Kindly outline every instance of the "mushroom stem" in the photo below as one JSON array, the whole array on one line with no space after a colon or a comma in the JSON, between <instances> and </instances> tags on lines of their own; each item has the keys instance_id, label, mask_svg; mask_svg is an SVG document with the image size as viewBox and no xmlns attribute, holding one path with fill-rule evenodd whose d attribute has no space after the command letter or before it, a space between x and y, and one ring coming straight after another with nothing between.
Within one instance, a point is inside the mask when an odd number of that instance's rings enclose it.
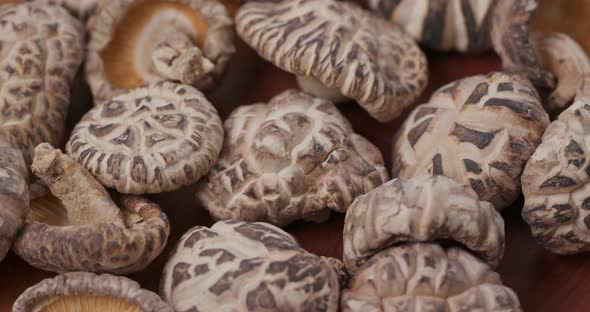
<instances>
[{"instance_id":1,"label":"mushroom stem","mask_svg":"<svg viewBox=\"0 0 590 312\"><path fill-rule=\"evenodd\" d=\"M320 82L304 76L297 76L297 82L301 90L318 97L322 98L327 99L337 104L345 102L350 101L350 99L342 94L339 90L335 88L331 88L327 87Z\"/></svg>"},{"instance_id":2,"label":"mushroom stem","mask_svg":"<svg viewBox=\"0 0 590 312\"><path fill-rule=\"evenodd\" d=\"M124 228L124 224L120 210L111 199L108 193L100 183L94 179L88 171L71 158L63 154L60 150L56 149L46 142L36 147L32 168L33 173L45 182L55 196L62 201L63 205L67 211L69 225L80 225L102 223L113 223Z\"/></svg>"}]
</instances>

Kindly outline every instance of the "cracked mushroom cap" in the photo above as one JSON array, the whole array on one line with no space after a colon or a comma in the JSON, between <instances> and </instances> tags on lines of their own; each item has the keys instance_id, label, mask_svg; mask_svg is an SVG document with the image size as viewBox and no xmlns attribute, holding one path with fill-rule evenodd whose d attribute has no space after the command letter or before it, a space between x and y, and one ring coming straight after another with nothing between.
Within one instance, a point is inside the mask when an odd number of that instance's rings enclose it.
<instances>
[{"instance_id":1,"label":"cracked mushroom cap","mask_svg":"<svg viewBox=\"0 0 590 312\"><path fill-rule=\"evenodd\" d=\"M333 100L342 96L356 100L374 118L381 122L389 121L399 116L403 110L415 101L425 88L428 80L426 58L412 38L396 26L369 13L354 4L329 0L294 0L275 3L271 2L254 2L243 5L236 16L236 23L238 34L265 59L284 70L299 76L300 87L310 93Z\"/></svg>"},{"instance_id":2,"label":"cracked mushroom cap","mask_svg":"<svg viewBox=\"0 0 590 312\"><path fill-rule=\"evenodd\" d=\"M170 227L166 216L157 205L138 197L123 197L124 210L119 209L99 182L94 179L86 170L69 157L47 144L41 144L35 150L35 157L32 167L33 171L49 188L54 197L35 188L30 211L25 225L14 242L13 249L20 257L31 265L41 269L56 272L79 271L104 272L116 274L127 274L142 270L162 252L168 238Z\"/></svg>"},{"instance_id":3,"label":"cracked mushroom cap","mask_svg":"<svg viewBox=\"0 0 590 312\"><path fill-rule=\"evenodd\" d=\"M549 125L544 135L541 143L526 165L522 178L522 184L525 202L522 212L523 219L528 223L536 240L550 250L560 254L572 254L590 250L590 143L587 139L590 135L590 78L587 78L583 86L579 89L574 103L560 115L558 119Z\"/></svg>"},{"instance_id":4,"label":"cracked mushroom cap","mask_svg":"<svg viewBox=\"0 0 590 312\"><path fill-rule=\"evenodd\" d=\"M276 96L267 104L256 104L237 108L225 122L226 136L223 149L217 164L209 174L208 181L204 181L197 190L197 197L214 218L220 220L231 219L247 221L263 221L282 226L298 219L312 220L318 222L325 221L332 210L344 213L355 197L383 184L388 177L380 151L366 139L354 133L350 123L342 116L331 102L298 91L288 90Z\"/></svg>"},{"instance_id":5,"label":"cracked mushroom cap","mask_svg":"<svg viewBox=\"0 0 590 312\"><path fill-rule=\"evenodd\" d=\"M380 252L363 265L351 281L350 287L343 292L341 303L342 311L447 311L451 312L468 311L522 311L518 298L514 291L503 285L498 274L492 271L487 265L460 248L450 248L446 250L435 244L412 244L387 249Z\"/></svg>"},{"instance_id":6,"label":"cracked mushroom cap","mask_svg":"<svg viewBox=\"0 0 590 312\"><path fill-rule=\"evenodd\" d=\"M164 299L178 311L338 311L339 286L338 277L332 268L317 256L303 250L292 236L276 227L265 223L250 223L234 221L219 221L210 228L199 226L193 228L183 235L166 265L161 281L161 293Z\"/></svg>"},{"instance_id":7,"label":"cracked mushroom cap","mask_svg":"<svg viewBox=\"0 0 590 312\"><path fill-rule=\"evenodd\" d=\"M85 272L72 272L45 279L25 291L14 303L13 312L36 312L40 311L51 312L66 312L73 311L96 312L100 311L121 312L173 312L173 309L156 294L150 291L141 288L138 283L125 277L106 274L99 275Z\"/></svg>"},{"instance_id":8,"label":"cracked mushroom cap","mask_svg":"<svg viewBox=\"0 0 590 312\"><path fill-rule=\"evenodd\" d=\"M201 92L190 86L166 82L163 82L133 90L115 97L102 105L96 106L85 115L75 128L66 147L67 153L85 167L105 186L114 188L121 193L133 194L158 193L175 190L183 186L192 184L208 172L217 159L223 143L223 127L216 110Z\"/></svg>"},{"instance_id":9,"label":"cracked mushroom cap","mask_svg":"<svg viewBox=\"0 0 590 312\"><path fill-rule=\"evenodd\" d=\"M540 142L543 132L549 123L549 119L541 104L536 91L529 81L517 75L498 72L461 79L442 87L433 94L429 102L416 107L397 134L397 138L393 152L393 177L408 178L423 174L446 175L465 185L470 185L477 193L482 200L491 202L498 210L505 208L520 196L520 176L528 159Z\"/></svg>"},{"instance_id":10,"label":"cracked mushroom cap","mask_svg":"<svg viewBox=\"0 0 590 312\"><path fill-rule=\"evenodd\" d=\"M100 104L104 101L127 90L166 80L192 85L202 90L209 89L217 83L235 51L233 21L222 4L216 0L154 0L150 1L132 0L100 1L95 12L88 22L90 40L87 48L86 77L94 96L95 104Z\"/></svg>"},{"instance_id":11,"label":"cracked mushroom cap","mask_svg":"<svg viewBox=\"0 0 590 312\"><path fill-rule=\"evenodd\" d=\"M82 19L86 19L94 10L97 4L101 0L27 0L25 1L33 2L50 4L59 5L67 9L72 15Z\"/></svg>"},{"instance_id":12,"label":"cracked mushroom cap","mask_svg":"<svg viewBox=\"0 0 590 312\"><path fill-rule=\"evenodd\" d=\"M461 185L447 177L422 175L411 179L395 179L358 198L350 207L345 219L344 232L344 262L349 272L353 273L368 259L380 250L399 244L411 242L448 242L461 245L475 253L482 259L493 267L497 267L503 255L504 247L504 220L490 203L479 200L478 196L470 187Z\"/></svg>"},{"instance_id":13,"label":"cracked mushroom cap","mask_svg":"<svg viewBox=\"0 0 590 312\"><path fill-rule=\"evenodd\" d=\"M417 41L422 45L432 49L446 51L451 50L465 52L481 52L489 50L492 46L490 37L491 19L497 0L480 0L472 1L456 0L434 1L398 0L369 0L369 6L372 11L400 26Z\"/></svg>"}]
</instances>

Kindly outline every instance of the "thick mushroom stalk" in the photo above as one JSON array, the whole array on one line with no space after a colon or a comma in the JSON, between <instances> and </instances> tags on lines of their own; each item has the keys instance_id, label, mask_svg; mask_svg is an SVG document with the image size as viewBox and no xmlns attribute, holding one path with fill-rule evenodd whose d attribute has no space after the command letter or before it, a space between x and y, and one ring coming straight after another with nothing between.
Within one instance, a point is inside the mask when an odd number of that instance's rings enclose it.
<instances>
[{"instance_id":1,"label":"thick mushroom stalk","mask_svg":"<svg viewBox=\"0 0 590 312\"><path fill-rule=\"evenodd\" d=\"M14 249L17 254L31 265L45 270L57 272L78 271L105 272L117 274L127 274L142 270L164 249L169 233L169 225L167 217L156 205L138 197L123 197L124 211L119 210L106 191L81 165L48 144L41 144L35 150L35 155L32 167L34 173L48 186L55 198L51 204L51 199L37 189L41 185L36 185L35 192L45 204L36 204L37 198L33 198L27 222L14 244Z\"/></svg>"}]
</instances>

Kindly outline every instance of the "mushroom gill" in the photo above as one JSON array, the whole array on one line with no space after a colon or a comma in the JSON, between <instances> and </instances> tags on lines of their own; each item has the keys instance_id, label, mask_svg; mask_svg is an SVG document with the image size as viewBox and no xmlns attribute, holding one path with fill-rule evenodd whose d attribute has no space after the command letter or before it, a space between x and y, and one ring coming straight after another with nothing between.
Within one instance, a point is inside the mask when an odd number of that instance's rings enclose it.
<instances>
[{"instance_id":1,"label":"mushroom gill","mask_svg":"<svg viewBox=\"0 0 590 312\"><path fill-rule=\"evenodd\" d=\"M108 311L115 312L142 312L142 310L136 305L119 298L83 294L79 295L73 295L61 297L43 308L43 312L68 312L73 311L96 312Z\"/></svg>"}]
</instances>

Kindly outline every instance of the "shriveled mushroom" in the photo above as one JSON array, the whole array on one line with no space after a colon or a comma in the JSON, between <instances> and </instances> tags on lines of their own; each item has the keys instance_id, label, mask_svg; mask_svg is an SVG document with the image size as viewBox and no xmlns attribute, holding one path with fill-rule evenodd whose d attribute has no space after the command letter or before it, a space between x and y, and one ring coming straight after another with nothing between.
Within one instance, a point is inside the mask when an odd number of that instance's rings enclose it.
<instances>
[{"instance_id":1,"label":"shriveled mushroom","mask_svg":"<svg viewBox=\"0 0 590 312\"><path fill-rule=\"evenodd\" d=\"M14 303L13 312L35 312L39 311L50 312L71 312L75 311L94 312L104 311L115 312L171 312L175 311L155 293L141 288L138 283L125 277L106 274L98 275L86 272L73 272L63 274L52 278L46 279L27 289Z\"/></svg>"},{"instance_id":2,"label":"shriveled mushroom","mask_svg":"<svg viewBox=\"0 0 590 312\"><path fill-rule=\"evenodd\" d=\"M132 90L115 97L102 105L95 107L85 115L75 128L66 147L67 153L92 173L103 185L117 189L121 193L133 194L156 193L175 190L183 186L191 184L207 173L216 160L222 147L223 135L223 127L216 110L200 91L190 86L166 82L161 82L149 86Z\"/></svg>"},{"instance_id":3,"label":"shriveled mushroom","mask_svg":"<svg viewBox=\"0 0 590 312\"><path fill-rule=\"evenodd\" d=\"M450 176L462 184L470 185L477 193L481 200L489 201L499 210L509 206L520 194L520 176L527 160L540 142L542 134L549 122L548 116L541 105L537 92L529 81L517 75L501 73L490 73L466 78L456 81L441 88L433 94L429 102L415 108L398 133L398 137L394 147L393 176L407 178L427 173Z\"/></svg>"},{"instance_id":4,"label":"shriveled mushroom","mask_svg":"<svg viewBox=\"0 0 590 312\"><path fill-rule=\"evenodd\" d=\"M21 226L27 213L29 200L27 167L30 163L34 146L42 142L49 142L57 144L63 139L65 119L69 103L69 86L82 59L83 35L83 26L60 7L33 3L0 5L0 59L2 63L0 67L0 149L0 261L3 259L17 231Z\"/></svg>"},{"instance_id":5,"label":"shriveled mushroom","mask_svg":"<svg viewBox=\"0 0 590 312\"><path fill-rule=\"evenodd\" d=\"M46 205L33 204L26 223L14 243L13 249L24 260L37 268L56 272L79 271L104 272L119 274L126 274L140 271L162 252L169 234L169 224L166 216L157 205L137 197L125 197L122 202L126 209L122 211L117 207L103 187L84 168L69 157L47 144L41 144L35 150L35 157L32 167L33 173L46 183L55 197L62 202L58 204Z\"/></svg>"},{"instance_id":6,"label":"shriveled mushroom","mask_svg":"<svg viewBox=\"0 0 590 312\"><path fill-rule=\"evenodd\" d=\"M363 265L351 281L350 288L343 292L341 303L342 311L446 311L450 312L469 311L501 311L505 312L522 311L518 298L514 291L502 284L500 277L485 264L464 250L457 248L450 248L446 250L435 244L411 244L388 249L380 252Z\"/></svg>"},{"instance_id":7,"label":"shriveled mushroom","mask_svg":"<svg viewBox=\"0 0 590 312\"><path fill-rule=\"evenodd\" d=\"M338 277L340 286L341 289L347 287L351 277L348 272L344 264L341 260L331 257L327 257L321 256L320 258L332 268L336 273Z\"/></svg>"},{"instance_id":8,"label":"shriveled mushroom","mask_svg":"<svg viewBox=\"0 0 590 312\"><path fill-rule=\"evenodd\" d=\"M194 86L202 90L209 89L216 84L235 50L233 39L233 22L222 4L216 0L154 0L150 1L132 0L120 0L118 1L103 1L98 4L96 12L89 20L88 27L90 38L87 51L86 76L94 96L95 104L99 104L126 90L165 80L177 81Z\"/></svg>"},{"instance_id":9,"label":"shriveled mushroom","mask_svg":"<svg viewBox=\"0 0 590 312\"><path fill-rule=\"evenodd\" d=\"M331 102L298 91L288 90L276 96L267 104L256 104L237 108L225 122L226 137L220 159L209 175L208 181L201 184L197 191L197 197L215 219L231 219L247 221L263 221L282 226L298 219L304 219L319 222L325 221L332 211L344 212L356 197L384 183L388 178L380 151L366 139L354 133L350 123L342 116Z\"/></svg>"},{"instance_id":10,"label":"shriveled mushroom","mask_svg":"<svg viewBox=\"0 0 590 312\"><path fill-rule=\"evenodd\" d=\"M199 226L193 228L183 235L166 265L161 281L161 293L164 299L179 311L337 311L340 291L337 274L317 256L303 250L292 236L278 228L266 223L249 223L233 221L219 221L210 228Z\"/></svg>"},{"instance_id":11,"label":"shriveled mushroom","mask_svg":"<svg viewBox=\"0 0 590 312\"><path fill-rule=\"evenodd\" d=\"M254 2L243 5L236 16L237 33L264 58L282 69L297 75L300 87L306 92L335 101L349 98L355 100L376 119L381 122L389 121L399 116L405 108L414 102L424 89L427 83L427 73L426 58L411 37L396 26L372 15L354 4L329 0L295 0L278 2Z\"/></svg>"},{"instance_id":12,"label":"shriveled mushroom","mask_svg":"<svg viewBox=\"0 0 590 312\"><path fill-rule=\"evenodd\" d=\"M100 0L27 0L25 1L33 2L51 4L59 5L65 8L73 15L82 19L86 19L94 10L97 4Z\"/></svg>"}]
</instances>

